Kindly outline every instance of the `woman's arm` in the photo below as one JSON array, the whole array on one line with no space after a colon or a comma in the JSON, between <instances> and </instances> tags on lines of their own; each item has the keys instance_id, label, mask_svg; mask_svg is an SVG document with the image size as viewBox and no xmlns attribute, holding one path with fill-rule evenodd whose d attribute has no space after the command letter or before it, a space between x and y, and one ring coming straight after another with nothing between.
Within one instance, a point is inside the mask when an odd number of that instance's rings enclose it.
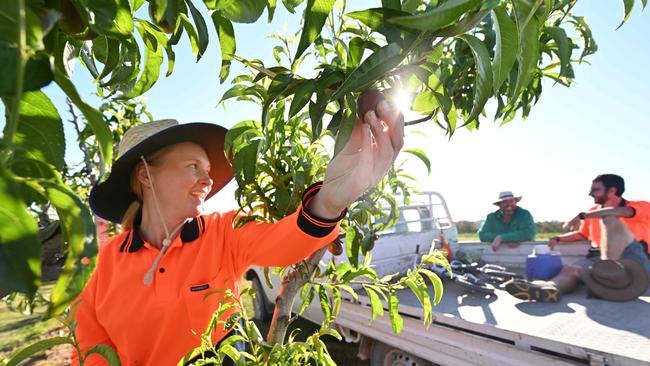
<instances>
[{"instance_id":1,"label":"woman's arm","mask_svg":"<svg viewBox=\"0 0 650 366\"><path fill-rule=\"evenodd\" d=\"M97 284L97 270L93 275L83 291L71 306L77 324L75 330L75 336L82 354L86 352L96 345L101 344L107 345L116 348L105 330L99 322L95 310L95 296ZM94 354L84 360L84 366L103 366L108 364L104 358L96 354ZM79 356L76 350L72 350L71 364L75 366L79 365Z\"/></svg>"}]
</instances>

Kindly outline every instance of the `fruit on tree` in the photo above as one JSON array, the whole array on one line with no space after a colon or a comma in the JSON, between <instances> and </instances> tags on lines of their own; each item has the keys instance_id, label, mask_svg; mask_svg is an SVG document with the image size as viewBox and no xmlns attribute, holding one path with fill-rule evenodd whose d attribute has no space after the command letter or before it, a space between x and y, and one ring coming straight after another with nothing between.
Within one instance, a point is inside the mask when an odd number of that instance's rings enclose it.
<instances>
[{"instance_id":1,"label":"fruit on tree","mask_svg":"<svg viewBox=\"0 0 650 366\"><path fill-rule=\"evenodd\" d=\"M64 32L71 35L80 34L86 30L87 25L80 13L75 6L72 0L62 0L60 8L61 14L61 18L58 23L60 29Z\"/></svg>"},{"instance_id":2,"label":"fruit on tree","mask_svg":"<svg viewBox=\"0 0 650 366\"><path fill-rule=\"evenodd\" d=\"M357 101L357 115L361 120L365 122L364 117L368 111L374 110L377 114L377 105L386 99L382 92L376 89L366 89L358 96Z\"/></svg>"}]
</instances>

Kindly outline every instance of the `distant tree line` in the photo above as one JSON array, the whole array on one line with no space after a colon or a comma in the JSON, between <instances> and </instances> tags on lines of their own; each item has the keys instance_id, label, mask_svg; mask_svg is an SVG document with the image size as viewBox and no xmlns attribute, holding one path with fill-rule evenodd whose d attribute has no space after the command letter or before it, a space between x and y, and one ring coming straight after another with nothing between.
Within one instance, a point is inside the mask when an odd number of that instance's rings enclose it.
<instances>
[{"instance_id":1,"label":"distant tree line","mask_svg":"<svg viewBox=\"0 0 650 366\"><path fill-rule=\"evenodd\" d=\"M544 221L536 223L537 231L538 233L547 232L563 232L562 228L563 222L559 221ZM456 222L458 233L476 233L480 226L480 222L462 220Z\"/></svg>"}]
</instances>

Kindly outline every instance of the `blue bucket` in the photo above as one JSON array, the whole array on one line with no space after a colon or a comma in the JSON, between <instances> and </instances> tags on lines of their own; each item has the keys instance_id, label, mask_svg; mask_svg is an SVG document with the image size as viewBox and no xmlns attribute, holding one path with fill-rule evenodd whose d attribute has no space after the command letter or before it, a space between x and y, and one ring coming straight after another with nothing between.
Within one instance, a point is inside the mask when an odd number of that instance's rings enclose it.
<instances>
[{"instance_id":1,"label":"blue bucket","mask_svg":"<svg viewBox=\"0 0 650 366\"><path fill-rule=\"evenodd\" d=\"M548 280L552 278L560 272L563 265L559 255L550 253L548 254L538 254L534 253L527 256L526 261L526 275L529 280Z\"/></svg>"}]
</instances>

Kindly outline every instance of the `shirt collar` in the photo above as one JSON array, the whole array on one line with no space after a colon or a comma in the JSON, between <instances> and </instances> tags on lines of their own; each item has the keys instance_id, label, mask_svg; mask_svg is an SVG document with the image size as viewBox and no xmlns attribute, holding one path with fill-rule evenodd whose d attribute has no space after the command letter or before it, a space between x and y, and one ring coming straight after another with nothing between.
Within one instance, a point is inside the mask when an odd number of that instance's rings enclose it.
<instances>
[{"instance_id":1,"label":"shirt collar","mask_svg":"<svg viewBox=\"0 0 650 366\"><path fill-rule=\"evenodd\" d=\"M197 216L184 224L181 231L180 235L182 243L185 244L193 242L199 238L205 231L205 219L201 216ZM120 252L125 252L132 253L138 251L144 244L144 242L140 236L139 231L141 220L141 215L138 215L134 221L134 226L127 234L120 246Z\"/></svg>"}]
</instances>

